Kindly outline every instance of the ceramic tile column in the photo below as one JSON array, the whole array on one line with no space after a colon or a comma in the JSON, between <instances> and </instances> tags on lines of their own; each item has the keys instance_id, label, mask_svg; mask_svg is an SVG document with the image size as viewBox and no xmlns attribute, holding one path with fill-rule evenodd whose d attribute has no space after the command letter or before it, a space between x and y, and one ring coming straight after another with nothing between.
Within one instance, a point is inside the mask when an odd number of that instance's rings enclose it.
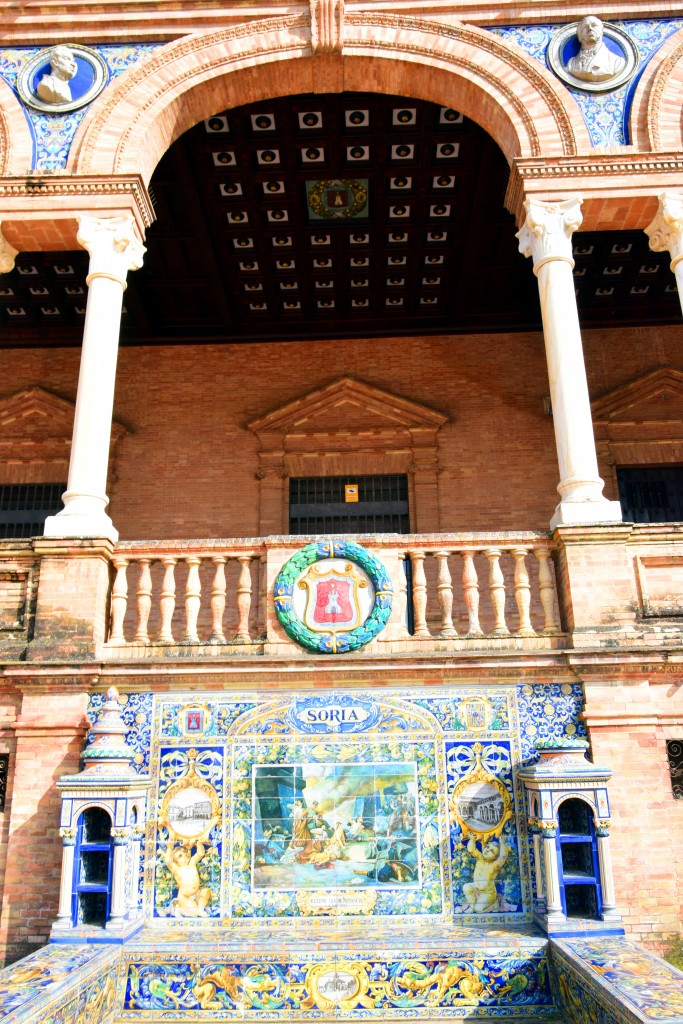
<instances>
[{"instance_id":1,"label":"ceramic tile column","mask_svg":"<svg viewBox=\"0 0 683 1024\"><path fill-rule=\"evenodd\" d=\"M111 901L108 927L112 923L115 928L120 919L125 917L128 911L128 894L126 890L126 870L128 857L130 852L131 838L131 828L126 827L112 829L113 853Z\"/></svg>"},{"instance_id":2,"label":"ceramic tile column","mask_svg":"<svg viewBox=\"0 0 683 1024\"><path fill-rule=\"evenodd\" d=\"M571 199L560 203L525 200L526 220L518 235L520 253L533 258L533 268L538 280L560 479L558 489L561 499L551 520L551 527L568 524L593 524L622 521L620 503L609 501L603 496L603 481L599 476L590 405L573 278L572 234L581 224L580 199Z\"/></svg>"},{"instance_id":3,"label":"ceramic tile column","mask_svg":"<svg viewBox=\"0 0 683 1024\"><path fill-rule=\"evenodd\" d=\"M140 912L139 878L142 862L142 846L145 835L145 827L135 824L131 828L132 846L132 854L130 878L129 907L129 916L134 917L138 916Z\"/></svg>"},{"instance_id":4,"label":"ceramic tile column","mask_svg":"<svg viewBox=\"0 0 683 1024\"><path fill-rule=\"evenodd\" d=\"M653 221L644 229L649 238L650 249L657 252L668 251L671 257L670 268L675 275L680 302L683 308L683 194L664 192L659 197L658 211Z\"/></svg>"},{"instance_id":5,"label":"ceramic tile column","mask_svg":"<svg viewBox=\"0 0 683 1024\"><path fill-rule=\"evenodd\" d=\"M88 215L79 218L78 242L89 251L88 295L67 490L63 496L64 508L56 515L45 520L45 535L51 537L93 537L117 540L118 534L105 510L108 503L106 486L122 302L128 271L140 268L145 250L135 233L133 217L99 218Z\"/></svg>"},{"instance_id":6,"label":"ceramic tile column","mask_svg":"<svg viewBox=\"0 0 683 1024\"><path fill-rule=\"evenodd\" d=\"M609 837L610 822L606 820L597 820L596 825L597 846L602 898L602 919L615 918L621 921L621 916L617 910Z\"/></svg>"},{"instance_id":7,"label":"ceramic tile column","mask_svg":"<svg viewBox=\"0 0 683 1024\"><path fill-rule=\"evenodd\" d=\"M58 915L53 927L58 930L72 927L72 900L75 846L76 838L76 828L61 828L59 833L62 840L63 848Z\"/></svg>"},{"instance_id":8,"label":"ceramic tile column","mask_svg":"<svg viewBox=\"0 0 683 1024\"><path fill-rule=\"evenodd\" d=\"M543 837L543 860L545 872L546 911L549 918L564 919L559 883L559 874L557 848L558 822L554 820L541 820L540 824Z\"/></svg>"}]
</instances>

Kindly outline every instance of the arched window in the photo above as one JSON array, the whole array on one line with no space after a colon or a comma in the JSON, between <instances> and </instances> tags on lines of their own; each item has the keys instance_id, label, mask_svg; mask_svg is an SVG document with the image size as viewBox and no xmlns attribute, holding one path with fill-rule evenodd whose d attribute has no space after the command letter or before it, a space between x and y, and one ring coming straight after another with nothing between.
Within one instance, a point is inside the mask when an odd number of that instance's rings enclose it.
<instances>
[{"instance_id":1,"label":"arched window","mask_svg":"<svg viewBox=\"0 0 683 1024\"><path fill-rule=\"evenodd\" d=\"M570 798L559 805L558 863L560 890L564 914L570 918L588 918L599 919L602 911L602 900L596 839L592 807L582 799Z\"/></svg>"},{"instance_id":2,"label":"arched window","mask_svg":"<svg viewBox=\"0 0 683 1024\"><path fill-rule=\"evenodd\" d=\"M78 820L74 866L74 876L72 894L72 922L75 927L83 925L104 927L110 913L112 861L111 819L107 811L98 807L91 807L81 813Z\"/></svg>"}]
</instances>

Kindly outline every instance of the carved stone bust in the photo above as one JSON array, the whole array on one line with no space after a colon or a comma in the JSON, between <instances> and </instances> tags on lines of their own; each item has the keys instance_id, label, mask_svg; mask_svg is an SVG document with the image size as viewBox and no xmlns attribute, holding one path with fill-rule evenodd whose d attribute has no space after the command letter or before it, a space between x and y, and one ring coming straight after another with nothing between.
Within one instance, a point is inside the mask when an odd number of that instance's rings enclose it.
<instances>
[{"instance_id":1,"label":"carved stone bust","mask_svg":"<svg viewBox=\"0 0 683 1024\"><path fill-rule=\"evenodd\" d=\"M577 28L576 34L581 47L580 51L566 63L566 70L575 77L588 82L604 82L623 72L626 63L625 58L611 51L603 40L604 29L601 20L592 14L583 18Z\"/></svg>"},{"instance_id":2,"label":"carved stone bust","mask_svg":"<svg viewBox=\"0 0 683 1024\"><path fill-rule=\"evenodd\" d=\"M71 102L72 98L69 82L76 75L78 68L76 60L70 48L65 45L57 45L46 54L50 62L50 73L43 75L37 86L37 94L40 99L47 103L59 104Z\"/></svg>"}]
</instances>

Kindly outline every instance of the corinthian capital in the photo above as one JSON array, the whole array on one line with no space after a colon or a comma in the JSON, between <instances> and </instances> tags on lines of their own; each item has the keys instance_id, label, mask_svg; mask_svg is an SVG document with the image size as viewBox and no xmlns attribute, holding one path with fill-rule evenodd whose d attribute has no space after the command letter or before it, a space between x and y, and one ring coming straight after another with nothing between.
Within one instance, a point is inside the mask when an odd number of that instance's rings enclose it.
<instances>
[{"instance_id":1,"label":"corinthian capital","mask_svg":"<svg viewBox=\"0 0 683 1024\"><path fill-rule=\"evenodd\" d=\"M325 53L341 53L344 16L344 0L309 0L311 21L311 46L314 54Z\"/></svg>"},{"instance_id":2,"label":"corinthian capital","mask_svg":"<svg viewBox=\"0 0 683 1024\"><path fill-rule=\"evenodd\" d=\"M675 266L683 257L683 195L670 192L663 192L658 198L659 202L658 211L651 223L644 229L649 238L649 246L654 252L669 251L672 260L671 269L675 270Z\"/></svg>"},{"instance_id":3,"label":"corinthian capital","mask_svg":"<svg viewBox=\"0 0 683 1024\"><path fill-rule=\"evenodd\" d=\"M573 268L572 244L571 240L573 232L579 228L582 222L581 201L578 197L560 202L545 202L529 198L525 202L526 217L524 224L516 236L519 240L519 251L525 256L532 256L535 273L547 262L557 260L568 262Z\"/></svg>"},{"instance_id":4,"label":"corinthian capital","mask_svg":"<svg viewBox=\"0 0 683 1024\"><path fill-rule=\"evenodd\" d=\"M119 217L101 218L83 214L79 219L79 226L77 240L90 254L90 261L87 283L97 277L105 277L116 281L125 287L127 273L142 266L145 248L136 235L132 216L128 215Z\"/></svg>"},{"instance_id":5,"label":"corinthian capital","mask_svg":"<svg viewBox=\"0 0 683 1024\"><path fill-rule=\"evenodd\" d=\"M18 250L11 246L4 237L1 229L2 225L0 221L0 273L9 273L14 269L16 256L18 255Z\"/></svg>"}]
</instances>

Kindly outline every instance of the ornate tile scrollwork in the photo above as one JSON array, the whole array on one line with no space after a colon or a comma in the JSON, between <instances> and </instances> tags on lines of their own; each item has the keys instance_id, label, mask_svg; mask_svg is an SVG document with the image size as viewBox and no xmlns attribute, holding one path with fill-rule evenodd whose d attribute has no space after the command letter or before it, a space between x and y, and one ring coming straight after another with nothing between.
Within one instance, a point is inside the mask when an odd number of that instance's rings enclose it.
<instances>
[{"instance_id":1,"label":"ornate tile scrollwork","mask_svg":"<svg viewBox=\"0 0 683 1024\"><path fill-rule=\"evenodd\" d=\"M66 112L51 113L31 108L22 104L34 140L33 170L56 171L66 167L70 147L77 130L87 111L88 107ZM163 44L146 43L98 45L92 48L94 52L106 65L110 84L113 79L151 54ZM0 76L12 89L21 101L17 85L22 71L40 54L42 47L13 47L0 49Z\"/></svg>"},{"instance_id":2,"label":"ornate tile scrollwork","mask_svg":"<svg viewBox=\"0 0 683 1024\"><path fill-rule=\"evenodd\" d=\"M633 93L648 61L665 40L683 26L683 18L671 19L623 20L610 21L610 25L626 33L634 43L639 57L639 68L635 77L614 91L601 93L588 92L570 86L566 86L579 105L594 146L624 145L629 142L628 133L628 121ZM513 41L536 60L549 67L548 50L554 36L562 26L550 24L527 26L497 26L488 30L501 37Z\"/></svg>"},{"instance_id":3,"label":"ornate tile scrollwork","mask_svg":"<svg viewBox=\"0 0 683 1024\"><path fill-rule=\"evenodd\" d=\"M264 925L274 918L296 918L300 924L329 915L457 920L467 925L530 919L532 874L522 792L513 769L536 758L536 742L586 736L579 715L584 701L580 684L533 683L514 686L448 688L437 697L400 690L377 699L366 692L272 697L207 693L184 695L122 694L120 700L136 767L157 779L155 826L147 836L144 887L146 916L186 924L195 915L207 924ZM184 847L199 880L187 900L178 894ZM93 722L101 711L103 694L93 694L88 714Z\"/></svg>"}]
</instances>

